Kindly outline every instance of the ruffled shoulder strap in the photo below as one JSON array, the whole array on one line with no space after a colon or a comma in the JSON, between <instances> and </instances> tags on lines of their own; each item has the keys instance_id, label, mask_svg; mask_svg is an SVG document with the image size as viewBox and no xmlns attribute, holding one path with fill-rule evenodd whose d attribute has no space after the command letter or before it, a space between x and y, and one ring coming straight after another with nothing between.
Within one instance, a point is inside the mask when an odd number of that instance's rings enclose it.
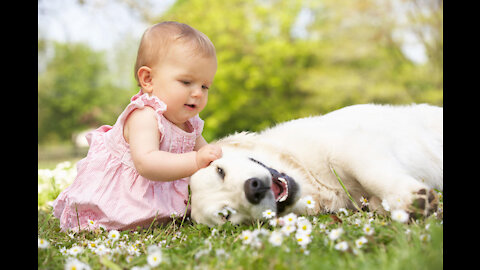
<instances>
[{"instance_id":1,"label":"ruffled shoulder strap","mask_svg":"<svg viewBox=\"0 0 480 270\"><path fill-rule=\"evenodd\" d=\"M163 114L167 109L167 105L162 101L155 96L150 96L146 93L141 90L137 94L132 97L130 102L122 113L118 118L116 124L123 126L130 113L136 109L141 109L145 107L145 106L149 106L153 108L156 112L159 129L163 136L163 126L161 123L159 116Z\"/></svg>"},{"instance_id":2,"label":"ruffled shoulder strap","mask_svg":"<svg viewBox=\"0 0 480 270\"><path fill-rule=\"evenodd\" d=\"M167 109L167 105L162 101L155 96L154 95L150 96L146 93L143 93L141 89L137 94L132 97L130 103L127 107L126 111L130 108L132 112L135 109L140 109L144 107L145 106L149 106L153 108L157 113L157 114L162 115Z\"/></svg>"}]
</instances>

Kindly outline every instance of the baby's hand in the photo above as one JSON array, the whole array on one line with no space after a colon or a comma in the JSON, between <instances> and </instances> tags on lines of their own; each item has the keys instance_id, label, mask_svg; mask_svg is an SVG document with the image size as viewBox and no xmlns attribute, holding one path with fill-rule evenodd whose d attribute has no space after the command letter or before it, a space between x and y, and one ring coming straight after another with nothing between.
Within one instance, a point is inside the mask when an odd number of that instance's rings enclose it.
<instances>
[{"instance_id":1,"label":"baby's hand","mask_svg":"<svg viewBox=\"0 0 480 270\"><path fill-rule=\"evenodd\" d=\"M213 161L221 157L222 155L222 150L219 146L211 144L207 144L198 150L196 156L197 167L200 169L206 167Z\"/></svg>"}]
</instances>

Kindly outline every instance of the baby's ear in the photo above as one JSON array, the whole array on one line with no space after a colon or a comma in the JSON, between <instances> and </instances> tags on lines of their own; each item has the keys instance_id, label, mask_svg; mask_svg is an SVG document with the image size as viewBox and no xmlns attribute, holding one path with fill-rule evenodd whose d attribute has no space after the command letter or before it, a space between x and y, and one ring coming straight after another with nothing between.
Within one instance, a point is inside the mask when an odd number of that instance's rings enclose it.
<instances>
[{"instance_id":1,"label":"baby's ear","mask_svg":"<svg viewBox=\"0 0 480 270\"><path fill-rule=\"evenodd\" d=\"M152 73L152 69L146 66L141 66L137 72L137 74L140 86L144 92L148 93L152 93L153 91Z\"/></svg>"}]
</instances>

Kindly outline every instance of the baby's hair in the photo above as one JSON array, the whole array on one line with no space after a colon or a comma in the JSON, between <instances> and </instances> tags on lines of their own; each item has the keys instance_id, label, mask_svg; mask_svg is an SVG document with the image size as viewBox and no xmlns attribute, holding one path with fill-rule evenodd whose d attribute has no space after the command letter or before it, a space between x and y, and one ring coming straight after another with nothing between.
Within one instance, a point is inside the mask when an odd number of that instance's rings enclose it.
<instances>
[{"instance_id":1,"label":"baby's hair","mask_svg":"<svg viewBox=\"0 0 480 270\"><path fill-rule=\"evenodd\" d=\"M165 21L151 26L145 31L141 39L137 55L134 72L135 78L139 86L138 70L143 66L147 66L151 67L151 65L166 55L171 45L179 41L183 44L191 46L193 52L201 54L207 57L216 57L215 47L208 37L204 34L186 24L172 21Z\"/></svg>"}]
</instances>

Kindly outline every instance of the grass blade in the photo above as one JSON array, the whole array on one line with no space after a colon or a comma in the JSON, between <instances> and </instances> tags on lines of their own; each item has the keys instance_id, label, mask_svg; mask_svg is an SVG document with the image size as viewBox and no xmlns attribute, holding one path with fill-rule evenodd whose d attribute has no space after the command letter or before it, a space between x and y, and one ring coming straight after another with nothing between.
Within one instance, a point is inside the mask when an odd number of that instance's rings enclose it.
<instances>
[{"instance_id":1,"label":"grass blade","mask_svg":"<svg viewBox=\"0 0 480 270\"><path fill-rule=\"evenodd\" d=\"M335 175L340 184L350 200L353 204L356 209L361 212L364 212L361 209L354 200L348 191L340 178L332 166L330 166L330 168Z\"/></svg>"}]
</instances>

